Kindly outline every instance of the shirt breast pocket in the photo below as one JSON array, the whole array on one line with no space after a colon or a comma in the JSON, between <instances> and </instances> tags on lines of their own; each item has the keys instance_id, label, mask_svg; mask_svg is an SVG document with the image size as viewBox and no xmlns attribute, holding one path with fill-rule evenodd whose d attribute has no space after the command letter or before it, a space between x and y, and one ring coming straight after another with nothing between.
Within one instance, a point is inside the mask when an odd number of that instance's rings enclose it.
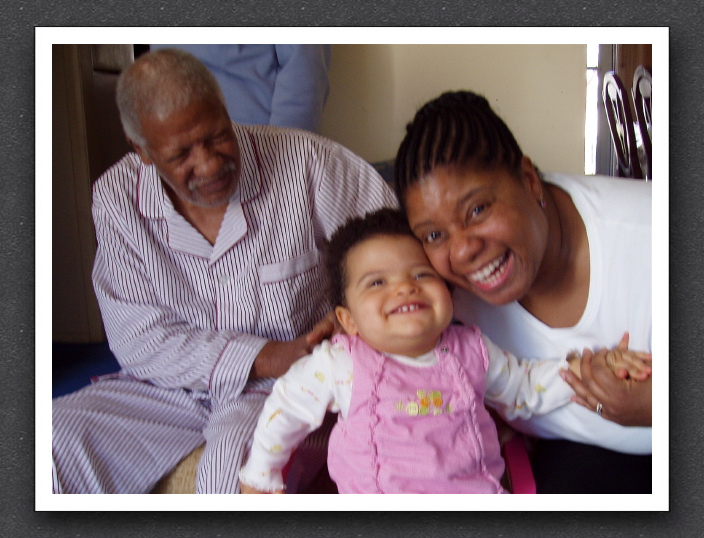
<instances>
[{"instance_id":1,"label":"shirt breast pocket","mask_svg":"<svg viewBox=\"0 0 704 538\"><path fill-rule=\"evenodd\" d=\"M283 261L260 266L258 270L260 282L262 315L273 323L268 332L276 339L281 340L293 339L308 331L322 317L329 307L325 297L325 280L319 265L319 257L316 249Z\"/></svg>"},{"instance_id":2,"label":"shirt breast pocket","mask_svg":"<svg viewBox=\"0 0 704 538\"><path fill-rule=\"evenodd\" d=\"M295 257L279 262L264 265L259 267L259 273L260 283L264 285L283 281L305 272L317 266L318 262L318 251L312 250Z\"/></svg>"}]
</instances>

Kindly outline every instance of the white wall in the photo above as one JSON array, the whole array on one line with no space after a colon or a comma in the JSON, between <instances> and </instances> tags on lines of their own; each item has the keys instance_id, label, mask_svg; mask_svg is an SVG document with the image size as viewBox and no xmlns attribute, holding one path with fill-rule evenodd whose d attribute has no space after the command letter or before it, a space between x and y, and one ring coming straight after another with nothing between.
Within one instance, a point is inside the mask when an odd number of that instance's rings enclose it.
<instances>
[{"instance_id":1,"label":"white wall","mask_svg":"<svg viewBox=\"0 0 704 538\"><path fill-rule=\"evenodd\" d=\"M584 173L584 134L586 95L586 45L333 45L330 75L331 89L323 118L322 133L348 147L369 161L374 162L393 158L403 136L405 126L412 118L418 107L447 90L467 89L484 94L515 135L525 154L531 157L542 169L576 173Z\"/></svg>"}]
</instances>

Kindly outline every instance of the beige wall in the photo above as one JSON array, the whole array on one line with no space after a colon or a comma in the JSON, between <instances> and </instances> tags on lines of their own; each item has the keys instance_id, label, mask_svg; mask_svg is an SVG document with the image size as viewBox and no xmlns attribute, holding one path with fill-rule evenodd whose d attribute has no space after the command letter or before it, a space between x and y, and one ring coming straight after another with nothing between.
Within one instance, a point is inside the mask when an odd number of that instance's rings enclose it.
<instances>
[{"instance_id":1,"label":"beige wall","mask_svg":"<svg viewBox=\"0 0 704 538\"><path fill-rule=\"evenodd\" d=\"M468 89L484 94L515 135L525 154L529 155L542 169L578 173L584 173L584 134L586 95L586 45L333 45L330 95L323 118L322 133L348 147L371 162L393 158L406 126L419 106L447 90Z\"/></svg>"}]
</instances>

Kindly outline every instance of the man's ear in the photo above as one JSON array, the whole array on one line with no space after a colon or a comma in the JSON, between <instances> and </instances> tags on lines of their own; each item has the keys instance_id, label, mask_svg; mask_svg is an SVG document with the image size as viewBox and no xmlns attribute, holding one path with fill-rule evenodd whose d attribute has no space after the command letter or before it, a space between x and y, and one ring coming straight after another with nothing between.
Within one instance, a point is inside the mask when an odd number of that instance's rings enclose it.
<instances>
[{"instance_id":1,"label":"man's ear","mask_svg":"<svg viewBox=\"0 0 704 538\"><path fill-rule=\"evenodd\" d=\"M346 307L340 306L336 306L335 311L336 317L346 333L353 336L358 334L357 328L355 324L350 311Z\"/></svg>"},{"instance_id":2,"label":"man's ear","mask_svg":"<svg viewBox=\"0 0 704 538\"><path fill-rule=\"evenodd\" d=\"M149 156L145 148L139 145L128 137L127 141L138 155L142 161L145 165L149 165L154 164L152 160Z\"/></svg>"}]
</instances>

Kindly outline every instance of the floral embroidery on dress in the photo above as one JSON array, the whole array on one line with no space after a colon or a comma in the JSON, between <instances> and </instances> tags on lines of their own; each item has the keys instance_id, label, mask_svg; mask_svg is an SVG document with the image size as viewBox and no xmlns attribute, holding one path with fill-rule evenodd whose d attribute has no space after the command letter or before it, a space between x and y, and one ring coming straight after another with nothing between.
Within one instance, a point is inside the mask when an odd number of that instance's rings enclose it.
<instances>
[{"instance_id":1,"label":"floral embroidery on dress","mask_svg":"<svg viewBox=\"0 0 704 538\"><path fill-rule=\"evenodd\" d=\"M546 392L547 389L539 383L535 387L535 391L538 393L542 393Z\"/></svg>"},{"instance_id":2,"label":"floral embroidery on dress","mask_svg":"<svg viewBox=\"0 0 704 538\"><path fill-rule=\"evenodd\" d=\"M450 403L443 408L444 403L441 391L434 390L430 391L419 389L416 393L416 399L408 402L404 405L404 401L397 401L395 406L398 411L405 411L410 416L440 415L444 412L449 413L453 412Z\"/></svg>"},{"instance_id":3,"label":"floral embroidery on dress","mask_svg":"<svg viewBox=\"0 0 704 538\"><path fill-rule=\"evenodd\" d=\"M322 383L323 382L325 381L325 377L323 373L319 371L317 371L314 375L315 378Z\"/></svg>"}]
</instances>

